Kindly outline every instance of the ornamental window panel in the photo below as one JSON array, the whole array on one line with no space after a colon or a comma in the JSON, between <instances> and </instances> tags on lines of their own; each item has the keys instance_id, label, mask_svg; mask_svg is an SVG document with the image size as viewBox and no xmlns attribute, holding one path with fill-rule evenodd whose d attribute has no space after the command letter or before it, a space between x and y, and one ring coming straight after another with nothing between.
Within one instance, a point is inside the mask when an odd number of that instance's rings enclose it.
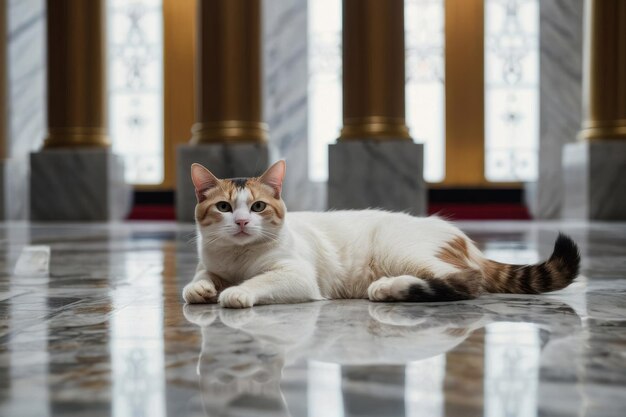
<instances>
[{"instance_id":1,"label":"ornamental window panel","mask_svg":"<svg viewBox=\"0 0 626 417\"><path fill-rule=\"evenodd\" d=\"M342 2L337 0L316 0L308 2L309 77L308 94L309 176L313 181L326 181L328 177L328 145L335 142L339 135L342 123L342 52L341 48L342 24Z\"/></svg>"},{"instance_id":2,"label":"ornamental window panel","mask_svg":"<svg viewBox=\"0 0 626 417\"><path fill-rule=\"evenodd\" d=\"M445 75L444 56L445 44L444 23L445 19L444 0L405 0L406 93L406 120L411 135L416 142L424 143L424 179L430 182L438 182L443 180L445 175Z\"/></svg>"},{"instance_id":3,"label":"ornamental window panel","mask_svg":"<svg viewBox=\"0 0 626 417\"><path fill-rule=\"evenodd\" d=\"M485 0L485 177L490 181L531 181L536 180L538 173L539 111L539 0Z\"/></svg>"},{"instance_id":4,"label":"ornamental window panel","mask_svg":"<svg viewBox=\"0 0 626 417\"><path fill-rule=\"evenodd\" d=\"M163 17L161 0L109 0L107 5L108 57L108 94L109 128L114 152L123 158L126 168L125 173L127 182L134 184L159 184L163 182L164 172L163 125Z\"/></svg>"}]
</instances>

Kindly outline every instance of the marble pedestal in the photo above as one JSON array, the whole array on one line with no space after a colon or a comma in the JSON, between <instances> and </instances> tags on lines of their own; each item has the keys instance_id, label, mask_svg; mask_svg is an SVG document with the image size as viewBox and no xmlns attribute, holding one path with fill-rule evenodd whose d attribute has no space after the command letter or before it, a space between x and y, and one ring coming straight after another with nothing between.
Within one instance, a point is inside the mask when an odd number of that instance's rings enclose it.
<instances>
[{"instance_id":1,"label":"marble pedestal","mask_svg":"<svg viewBox=\"0 0 626 417\"><path fill-rule=\"evenodd\" d=\"M176 204L177 220L184 222L193 222L196 199L194 187L191 180L190 167L192 163L200 163L208 169L219 178L251 177L260 175L268 168L270 161L270 147L266 144L207 144L203 145L180 145L177 150L177 175Z\"/></svg>"},{"instance_id":2,"label":"marble pedestal","mask_svg":"<svg viewBox=\"0 0 626 417\"><path fill-rule=\"evenodd\" d=\"M417 215L425 215L427 210L427 191L423 176L423 145L403 140L375 141L355 140L329 145L328 209L355 209L378 208L396 211L404 211Z\"/></svg>"},{"instance_id":3,"label":"marble pedestal","mask_svg":"<svg viewBox=\"0 0 626 417\"><path fill-rule=\"evenodd\" d=\"M126 217L131 207L132 199L132 187L125 183L123 161L107 149L53 149L31 153L30 160L31 173L30 178L30 219L34 221L100 221L121 220Z\"/></svg>"},{"instance_id":4,"label":"marble pedestal","mask_svg":"<svg viewBox=\"0 0 626 417\"><path fill-rule=\"evenodd\" d=\"M565 197L562 212L563 217L569 219L600 220L626 220L626 140L594 141L569 144L564 146L563 161L564 193Z\"/></svg>"},{"instance_id":5,"label":"marble pedestal","mask_svg":"<svg viewBox=\"0 0 626 417\"><path fill-rule=\"evenodd\" d=\"M28 193L29 188L27 184L29 168L27 158L18 157L14 158L9 158L0 161L0 220L9 221L22 221L28 219L28 202L29 198Z\"/></svg>"},{"instance_id":6,"label":"marble pedestal","mask_svg":"<svg viewBox=\"0 0 626 417\"><path fill-rule=\"evenodd\" d=\"M0 221L8 220L7 211L7 200L8 196L7 189L7 184L8 174L7 170L8 166L5 160L0 160Z\"/></svg>"}]
</instances>

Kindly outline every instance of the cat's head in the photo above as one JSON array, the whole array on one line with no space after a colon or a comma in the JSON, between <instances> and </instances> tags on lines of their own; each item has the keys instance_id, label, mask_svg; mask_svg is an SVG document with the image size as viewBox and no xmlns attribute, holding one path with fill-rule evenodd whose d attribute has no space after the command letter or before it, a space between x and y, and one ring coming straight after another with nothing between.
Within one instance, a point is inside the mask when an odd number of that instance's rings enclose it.
<instances>
[{"instance_id":1,"label":"cat's head","mask_svg":"<svg viewBox=\"0 0 626 417\"><path fill-rule=\"evenodd\" d=\"M274 163L261 177L247 178L219 179L203 166L199 164L193 164L191 168L191 175L198 202L195 209L195 219L202 234L204 242L219 246L245 245L276 240L283 224L286 212L286 208L281 196L281 192L286 166L283 160Z\"/></svg>"}]
</instances>

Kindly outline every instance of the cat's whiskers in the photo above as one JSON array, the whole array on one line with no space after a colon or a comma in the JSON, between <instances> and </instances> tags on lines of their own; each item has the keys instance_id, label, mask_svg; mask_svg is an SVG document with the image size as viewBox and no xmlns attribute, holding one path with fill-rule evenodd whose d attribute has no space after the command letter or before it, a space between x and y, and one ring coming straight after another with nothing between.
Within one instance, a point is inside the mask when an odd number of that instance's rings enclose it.
<instances>
[{"instance_id":1,"label":"cat's whiskers","mask_svg":"<svg viewBox=\"0 0 626 417\"><path fill-rule=\"evenodd\" d=\"M219 226L217 229L207 233L202 233L202 242L207 245L212 243L222 238L223 238L223 232L231 228L230 227L229 225L222 225L224 226Z\"/></svg>"},{"instance_id":2,"label":"cat's whiskers","mask_svg":"<svg viewBox=\"0 0 626 417\"><path fill-rule=\"evenodd\" d=\"M187 239L186 243L188 244L192 244L196 245L198 241L198 235L196 234L192 235L194 236L187 237Z\"/></svg>"},{"instance_id":3,"label":"cat's whiskers","mask_svg":"<svg viewBox=\"0 0 626 417\"><path fill-rule=\"evenodd\" d=\"M203 240L203 244L208 246L217 241L221 239L222 237L220 234L212 239L208 240Z\"/></svg>"},{"instance_id":4,"label":"cat's whiskers","mask_svg":"<svg viewBox=\"0 0 626 417\"><path fill-rule=\"evenodd\" d=\"M259 228L259 233L261 237L267 240L274 242L279 242L279 235L276 233L271 232L263 229L264 228Z\"/></svg>"}]
</instances>

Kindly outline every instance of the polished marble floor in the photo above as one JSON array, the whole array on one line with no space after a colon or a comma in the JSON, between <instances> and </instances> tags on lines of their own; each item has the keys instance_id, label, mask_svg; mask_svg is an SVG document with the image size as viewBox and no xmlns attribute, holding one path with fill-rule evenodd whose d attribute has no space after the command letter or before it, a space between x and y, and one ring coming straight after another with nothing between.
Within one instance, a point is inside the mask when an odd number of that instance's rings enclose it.
<instances>
[{"instance_id":1,"label":"polished marble floor","mask_svg":"<svg viewBox=\"0 0 626 417\"><path fill-rule=\"evenodd\" d=\"M216 306L183 306L179 291L196 269L192 227L167 223L99 225L39 225L17 224L0 226L0 416L254 416L293 416L322 417L363 416L626 416L626 224L488 223L460 223L490 257L507 262L535 262L549 253L558 229L569 233L580 244L583 257L583 275L568 289L542 296L492 295L468 302L425 304L375 304L359 300L255 307L247 310L224 310Z\"/></svg>"}]
</instances>

